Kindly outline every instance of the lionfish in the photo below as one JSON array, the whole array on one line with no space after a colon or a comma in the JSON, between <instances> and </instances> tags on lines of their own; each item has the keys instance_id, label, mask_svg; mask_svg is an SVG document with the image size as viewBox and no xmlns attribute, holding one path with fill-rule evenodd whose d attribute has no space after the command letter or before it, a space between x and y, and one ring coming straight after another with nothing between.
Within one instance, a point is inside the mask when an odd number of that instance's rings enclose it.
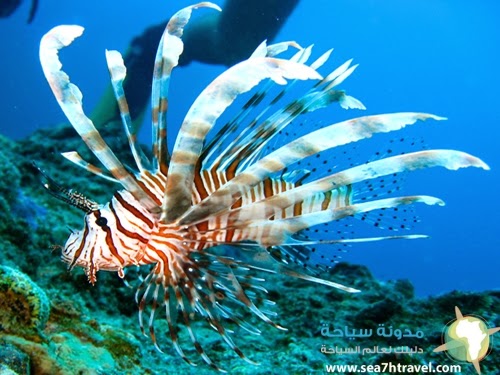
<instances>
[{"instance_id":1,"label":"lionfish","mask_svg":"<svg viewBox=\"0 0 500 375\"><path fill-rule=\"evenodd\" d=\"M152 270L142 281L136 293L141 331L145 335L145 319L155 347L159 350L154 327L157 307L163 308L173 347L186 362L193 364L179 342L179 325L183 325L194 348L208 365L222 371L203 349L191 324L193 317L202 317L238 356L253 364L234 343L231 326L256 334L261 332L241 316L241 311L252 313L271 326L283 328L273 321L272 301L265 298L265 290L255 272L267 272L295 277L354 293L356 289L319 277L319 271L308 261L313 244L337 244L399 238L410 239L425 237L417 234L396 236L315 240L302 234L307 228L382 209L390 209L418 202L430 205L443 205L440 199L424 195L401 196L356 201L356 184L407 171L439 166L452 170L470 166L488 169L486 164L474 156L456 150L426 150L385 157L312 179L310 171L300 168L300 161L325 151L369 138L376 134L397 131L420 120L445 118L423 113L394 113L361 117L318 128L274 149L268 147L294 119L337 102L344 108L365 109L360 101L336 89L355 69L350 60L323 77L317 71L329 58L331 49L307 66L312 48L301 48L295 41L269 45L262 43L248 59L227 69L205 88L191 106L181 126L171 153L167 146L167 116L170 76L183 50L182 34L194 8L205 7L221 10L215 3L203 2L180 10L170 20L159 43L152 79L152 161L148 160L138 144L137 129L132 123L123 87L126 71L122 57L118 51L105 51L112 84L131 151L138 170L133 172L116 157L82 109L82 94L61 69L58 52L83 33L83 27L72 25L56 26L41 39L40 58L44 73L60 106L76 131L109 173L85 161L76 151L63 153L64 157L90 172L122 185L107 204L101 205L74 191L65 189L47 176L45 186L51 193L85 212L83 230L73 231L62 250L62 259L72 267L84 267L90 283L95 284L97 270L117 271L121 278L128 266L151 265ZM234 118L221 126L212 138L206 137L224 111L241 94L248 92L264 80L263 87L250 98ZM271 113L292 86L300 81L314 81L303 95ZM280 92L257 115L253 114L273 87ZM277 57L291 46L299 51L290 58ZM243 120L251 115L251 121L245 125Z\"/></svg>"}]
</instances>

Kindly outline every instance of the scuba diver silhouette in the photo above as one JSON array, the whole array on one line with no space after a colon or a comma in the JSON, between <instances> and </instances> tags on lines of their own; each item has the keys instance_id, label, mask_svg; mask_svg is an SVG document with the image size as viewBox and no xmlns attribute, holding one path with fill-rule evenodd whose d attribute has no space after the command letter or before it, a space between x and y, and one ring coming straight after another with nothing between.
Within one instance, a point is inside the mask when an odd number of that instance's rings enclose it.
<instances>
[{"instance_id":1,"label":"scuba diver silhouette","mask_svg":"<svg viewBox=\"0 0 500 375\"><path fill-rule=\"evenodd\" d=\"M256 1L240 0L228 0L224 3L222 12L210 12L200 17L186 28L183 35L184 49L179 62L181 66L186 65L193 61L230 66L249 57L258 45L265 40L272 41L300 0L260 0ZM148 28L140 35L133 39L124 57L124 61L127 68L127 78L124 83L124 89L127 94L127 99L131 116L135 127L139 126L144 112L148 105L151 90L149 77L152 76L157 45L165 28L166 22ZM92 119L97 127L120 120L120 115L111 86L105 92L92 114Z\"/></svg>"},{"instance_id":2,"label":"scuba diver silhouette","mask_svg":"<svg viewBox=\"0 0 500 375\"><path fill-rule=\"evenodd\" d=\"M0 18L6 18L11 16L17 9L21 4L22 0L0 0ZM29 14L28 18L27 23L31 23L33 20L37 10L38 6L38 0L32 0Z\"/></svg>"}]
</instances>

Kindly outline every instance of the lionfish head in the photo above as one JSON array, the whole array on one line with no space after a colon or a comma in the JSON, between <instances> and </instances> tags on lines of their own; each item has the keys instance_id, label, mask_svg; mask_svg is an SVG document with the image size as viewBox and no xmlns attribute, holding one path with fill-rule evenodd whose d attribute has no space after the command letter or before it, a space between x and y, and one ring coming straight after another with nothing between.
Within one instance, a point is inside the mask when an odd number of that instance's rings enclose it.
<instances>
[{"instance_id":1,"label":"lionfish head","mask_svg":"<svg viewBox=\"0 0 500 375\"><path fill-rule=\"evenodd\" d=\"M106 240L107 234L110 230L111 217L107 209L97 209L86 214L84 218L84 226L82 230L72 231L64 246L61 257L62 260L69 265L70 270L77 266L84 267L89 280L93 285L96 280L96 274L99 269L114 271L119 271L122 267L118 262L110 261L103 257L103 248L102 243L106 244Z\"/></svg>"},{"instance_id":2,"label":"lionfish head","mask_svg":"<svg viewBox=\"0 0 500 375\"><path fill-rule=\"evenodd\" d=\"M139 264L144 254L145 243L147 244L154 228L152 217L135 199L128 191L120 191L115 193L110 202L87 212L84 218L84 226L82 230L72 231L62 251L62 260L68 264L70 269L76 266L85 268L89 280L93 285L96 280L96 274L98 270L117 271L120 277L124 276L123 269L128 266ZM125 210L132 210L136 215L127 215Z\"/></svg>"},{"instance_id":3,"label":"lionfish head","mask_svg":"<svg viewBox=\"0 0 500 375\"><path fill-rule=\"evenodd\" d=\"M45 172L34 163L35 167L41 175L44 188L52 195L58 199L75 207L85 212L83 229L79 230L71 229L71 233L63 248L61 257L64 262L68 264L70 270L77 266L85 268L89 280L93 285L96 281L97 270L116 271L123 277L123 268L132 264L137 264L140 257L142 246L150 235L153 221L148 218L149 213L141 206L131 194L126 191L117 192L110 202L104 205L99 204L76 191L64 187L57 183ZM127 240L117 239L118 227L121 231L129 232L133 230L137 233ZM125 208L132 209L141 217L140 221L125 215L118 216ZM126 248L135 249L134 257L129 257ZM120 244L118 248L115 244Z\"/></svg>"}]
</instances>

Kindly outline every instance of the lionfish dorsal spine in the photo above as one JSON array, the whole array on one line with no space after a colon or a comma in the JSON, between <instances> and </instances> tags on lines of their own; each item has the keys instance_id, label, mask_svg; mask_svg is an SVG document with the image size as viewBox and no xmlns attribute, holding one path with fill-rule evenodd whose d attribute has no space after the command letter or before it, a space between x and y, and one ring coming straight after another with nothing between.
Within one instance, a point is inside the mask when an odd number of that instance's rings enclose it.
<instances>
[{"instance_id":1,"label":"lionfish dorsal spine","mask_svg":"<svg viewBox=\"0 0 500 375\"><path fill-rule=\"evenodd\" d=\"M118 51L112 50L106 50L106 59L113 89L124 128L133 157L139 172L142 173L149 168L149 162L143 152L138 142L137 135L137 129L134 127L123 87L123 83L126 77L126 68L122 56Z\"/></svg>"},{"instance_id":2,"label":"lionfish dorsal spine","mask_svg":"<svg viewBox=\"0 0 500 375\"><path fill-rule=\"evenodd\" d=\"M228 69L207 86L195 101L189 110L182 125L175 143L169 168L161 221L166 222L173 222L186 212L191 206L192 187L194 179L195 168L203 149L203 144L207 134L221 114L235 99L238 95L250 90L264 79L268 78L279 84L286 84L286 79L320 79L321 77L316 71L304 65L286 60L265 57L246 60Z\"/></svg>"},{"instance_id":3,"label":"lionfish dorsal spine","mask_svg":"<svg viewBox=\"0 0 500 375\"><path fill-rule=\"evenodd\" d=\"M289 165L306 157L328 149L340 146L366 138L376 133L394 131L414 123L419 119L433 118L438 120L442 118L433 115L414 113L400 113L394 114L367 116L345 121L322 128L307 134L265 156L229 181L212 194L190 210L186 212L181 220L181 223L197 222L208 215L219 212L232 204L246 192L265 178Z\"/></svg>"},{"instance_id":4,"label":"lionfish dorsal spine","mask_svg":"<svg viewBox=\"0 0 500 375\"><path fill-rule=\"evenodd\" d=\"M252 164L261 157L261 152L270 141L295 119L302 114L312 112L327 106L333 102L338 101L343 108L347 109L351 108L366 109L360 101L341 92L330 89L331 83L340 77L347 77L353 71L356 66L349 68L352 59L348 61L328 75L328 79L323 79L305 94L274 113L260 123L259 122L269 108L279 100L293 84L294 80L290 83L271 101L271 105L263 109L251 122L250 126L246 127L218 156L209 168L216 168L218 172L226 174L229 180ZM271 81L262 90L253 96L244 106L242 111L216 135L215 139L223 139L234 130L251 109L259 103L268 92ZM305 63L310 56L311 45L291 57L301 63ZM311 67L321 66L330 54L331 49L312 63ZM210 150L218 148L219 143L211 143L205 151L206 156L211 156ZM188 223L189 219L182 218L181 222ZM190 216L189 210L183 217ZM214 195L211 199L218 199ZM240 194L234 199L239 199ZM194 211L200 207L194 207ZM221 205L226 204L221 201Z\"/></svg>"},{"instance_id":5,"label":"lionfish dorsal spine","mask_svg":"<svg viewBox=\"0 0 500 375\"><path fill-rule=\"evenodd\" d=\"M268 221L279 209L284 210L291 205L311 198L320 193L324 193L363 181L400 172L439 166L452 170L470 166L488 169L487 165L479 159L463 152L452 150L432 150L411 153L395 156L350 168L284 191L256 202L250 205L228 210L232 203L230 199L223 208L213 204L210 209L219 216L225 215L228 224L235 228L246 228L247 234L252 232L252 228L259 228L258 242L265 246L269 246L283 243L294 233L311 226L336 220L362 212L369 212L377 209L397 207L404 204L419 202L431 205L444 203L438 198L424 196L411 196L371 201L370 204L362 203L353 206L348 200L345 205L334 209L333 211L305 212L298 216L279 220ZM227 193L226 198L236 197L243 187L238 190L233 190L233 194ZM250 184L254 182L247 178L246 182ZM236 176L231 182L240 177ZM232 186L227 182L226 187Z\"/></svg>"},{"instance_id":6,"label":"lionfish dorsal spine","mask_svg":"<svg viewBox=\"0 0 500 375\"><path fill-rule=\"evenodd\" d=\"M85 114L82 107L82 94L76 85L71 83L67 74L61 70L62 66L58 56L58 51L72 43L74 39L82 35L84 28L76 25L64 25L55 27L42 37L40 45L40 59L43 71L48 82L61 108L72 125L93 153L120 184L148 209L153 212L157 210L157 205L144 191L135 179L126 169L106 143L89 118Z\"/></svg>"},{"instance_id":7,"label":"lionfish dorsal spine","mask_svg":"<svg viewBox=\"0 0 500 375\"><path fill-rule=\"evenodd\" d=\"M166 26L159 43L155 59L153 73L151 97L152 117L152 135L153 169L167 175L170 159L170 155L167 146L167 119L170 78L173 70L178 64L179 58L183 50L183 43L181 38L185 27L189 21L193 10L200 8L210 8L221 12L221 8L215 4L208 2L202 2L197 4L183 8L172 16Z\"/></svg>"},{"instance_id":8,"label":"lionfish dorsal spine","mask_svg":"<svg viewBox=\"0 0 500 375\"><path fill-rule=\"evenodd\" d=\"M107 174L100 168L84 160L78 152L74 151L65 152L61 153L64 158L87 171L96 175L111 182L118 183L120 182L113 177Z\"/></svg>"},{"instance_id":9,"label":"lionfish dorsal spine","mask_svg":"<svg viewBox=\"0 0 500 375\"><path fill-rule=\"evenodd\" d=\"M255 107L261 103L273 86L273 81L269 80L243 105L241 110L226 124L219 131L205 147L201 159L203 163L203 168L210 170L216 169L218 173L224 174L230 179L237 173L255 161L259 156L264 148L272 139L298 116L304 112L309 112L325 106L336 100L330 94L319 106L318 99L312 98L316 104L314 108L310 107L311 97L307 94L274 113L266 119L265 115L293 86L297 80L292 81L282 88L259 114L252 114L252 119L250 125L241 130L239 134L233 134L240 124L252 111ZM292 47L299 49L290 59L290 60L304 65L311 56L312 45L302 49L295 41L267 45L264 41L251 56L253 57L273 57ZM326 62L332 51L331 48L309 66L315 70L320 67ZM350 98L351 102L356 102L350 108L364 109L363 105L354 98ZM220 152L220 149L224 142L230 135L234 135L234 139ZM207 162L215 153L219 154L208 166ZM318 93L322 98L326 93L322 90Z\"/></svg>"},{"instance_id":10,"label":"lionfish dorsal spine","mask_svg":"<svg viewBox=\"0 0 500 375\"><path fill-rule=\"evenodd\" d=\"M293 85L294 81L289 82L274 98L269 105L262 109L259 114L254 115L250 125L244 129L238 135L234 133L243 120L248 116L257 105L261 103L270 90L274 85L273 80L267 80L262 86L242 107L238 113L226 124L225 124L205 147L200 158L203 164L203 168L209 170L215 170L222 172L232 169L227 165L233 162L227 159L239 158L240 152L244 145L248 145L252 144L255 126L264 116L271 106L279 100ZM305 63L310 55L310 47L304 49L294 41L285 42L269 45L264 41L257 48L250 58L261 57L274 57L285 51L290 47L298 49L297 53L290 58L290 61L301 63ZM234 138L221 152L222 144L233 134ZM208 165L206 162L215 154L219 155Z\"/></svg>"},{"instance_id":11,"label":"lionfish dorsal spine","mask_svg":"<svg viewBox=\"0 0 500 375\"><path fill-rule=\"evenodd\" d=\"M334 49L332 48L325 52L319 57L310 65L311 67L312 68L316 70L318 69L326 63L330 57Z\"/></svg>"},{"instance_id":12,"label":"lionfish dorsal spine","mask_svg":"<svg viewBox=\"0 0 500 375\"><path fill-rule=\"evenodd\" d=\"M267 39L260 44L250 56L249 58L260 57L275 57L280 54L286 51L291 47L299 50L298 55L300 55L303 49L297 42L291 41L281 42L269 45L267 43ZM296 61L297 57L292 55L291 61Z\"/></svg>"}]
</instances>

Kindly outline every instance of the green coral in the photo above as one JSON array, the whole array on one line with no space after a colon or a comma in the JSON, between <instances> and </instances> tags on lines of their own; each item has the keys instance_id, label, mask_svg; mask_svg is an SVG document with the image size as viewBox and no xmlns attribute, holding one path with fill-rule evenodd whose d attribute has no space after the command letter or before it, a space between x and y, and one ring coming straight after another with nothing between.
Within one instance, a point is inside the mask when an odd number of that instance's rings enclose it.
<instances>
[{"instance_id":1,"label":"green coral","mask_svg":"<svg viewBox=\"0 0 500 375\"><path fill-rule=\"evenodd\" d=\"M0 135L0 180L5 183L0 184L0 197L2 201L11 202L16 200L20 183L21 175L18 169L14 164L14 159L11 157L17 153L17 145L8 139Z\"/></svg>"},{"instance_id":2,"label":"green coral","mask_svg":"<svg viewBox=\"0 0 500 375\"><path fill-rule=\"evenodd\" d=\"M49 300L45 292L26 275L18 270L5 266L0 266L0 327L2 331L11 333L40 334L45 327L50 314L50 305Z\"/></svg>"},{"instance_id":3,"label":"green coral","mask_svg":"<svg viewBox=\"0 0 500 375\"><path fill-rule=\"evenodd\" d=\"M7 344L0 339L0 374L3 375L31 374L30 367L30 360L28 355L13 345Z\"/></svg>"},{"instance_id":4,"label":"green coral","mask_svg":"<svg viewBox=\"0 0 500 375\"><path fill-rule=\"evenodd\" d=\"M5 246L15 242L16 234L19 234L18 238L21 239L27 237L22 235L23 231L23 227L17 225L16 219L12 214L12 207L17 200L19 189L21 176L19 170L13 163L14 155L14 145L5 138L0 135L0 210L2 213L0 220L0 244ZM10 250L11 246L7 246Z\"/></svg>"}]
</instances>

